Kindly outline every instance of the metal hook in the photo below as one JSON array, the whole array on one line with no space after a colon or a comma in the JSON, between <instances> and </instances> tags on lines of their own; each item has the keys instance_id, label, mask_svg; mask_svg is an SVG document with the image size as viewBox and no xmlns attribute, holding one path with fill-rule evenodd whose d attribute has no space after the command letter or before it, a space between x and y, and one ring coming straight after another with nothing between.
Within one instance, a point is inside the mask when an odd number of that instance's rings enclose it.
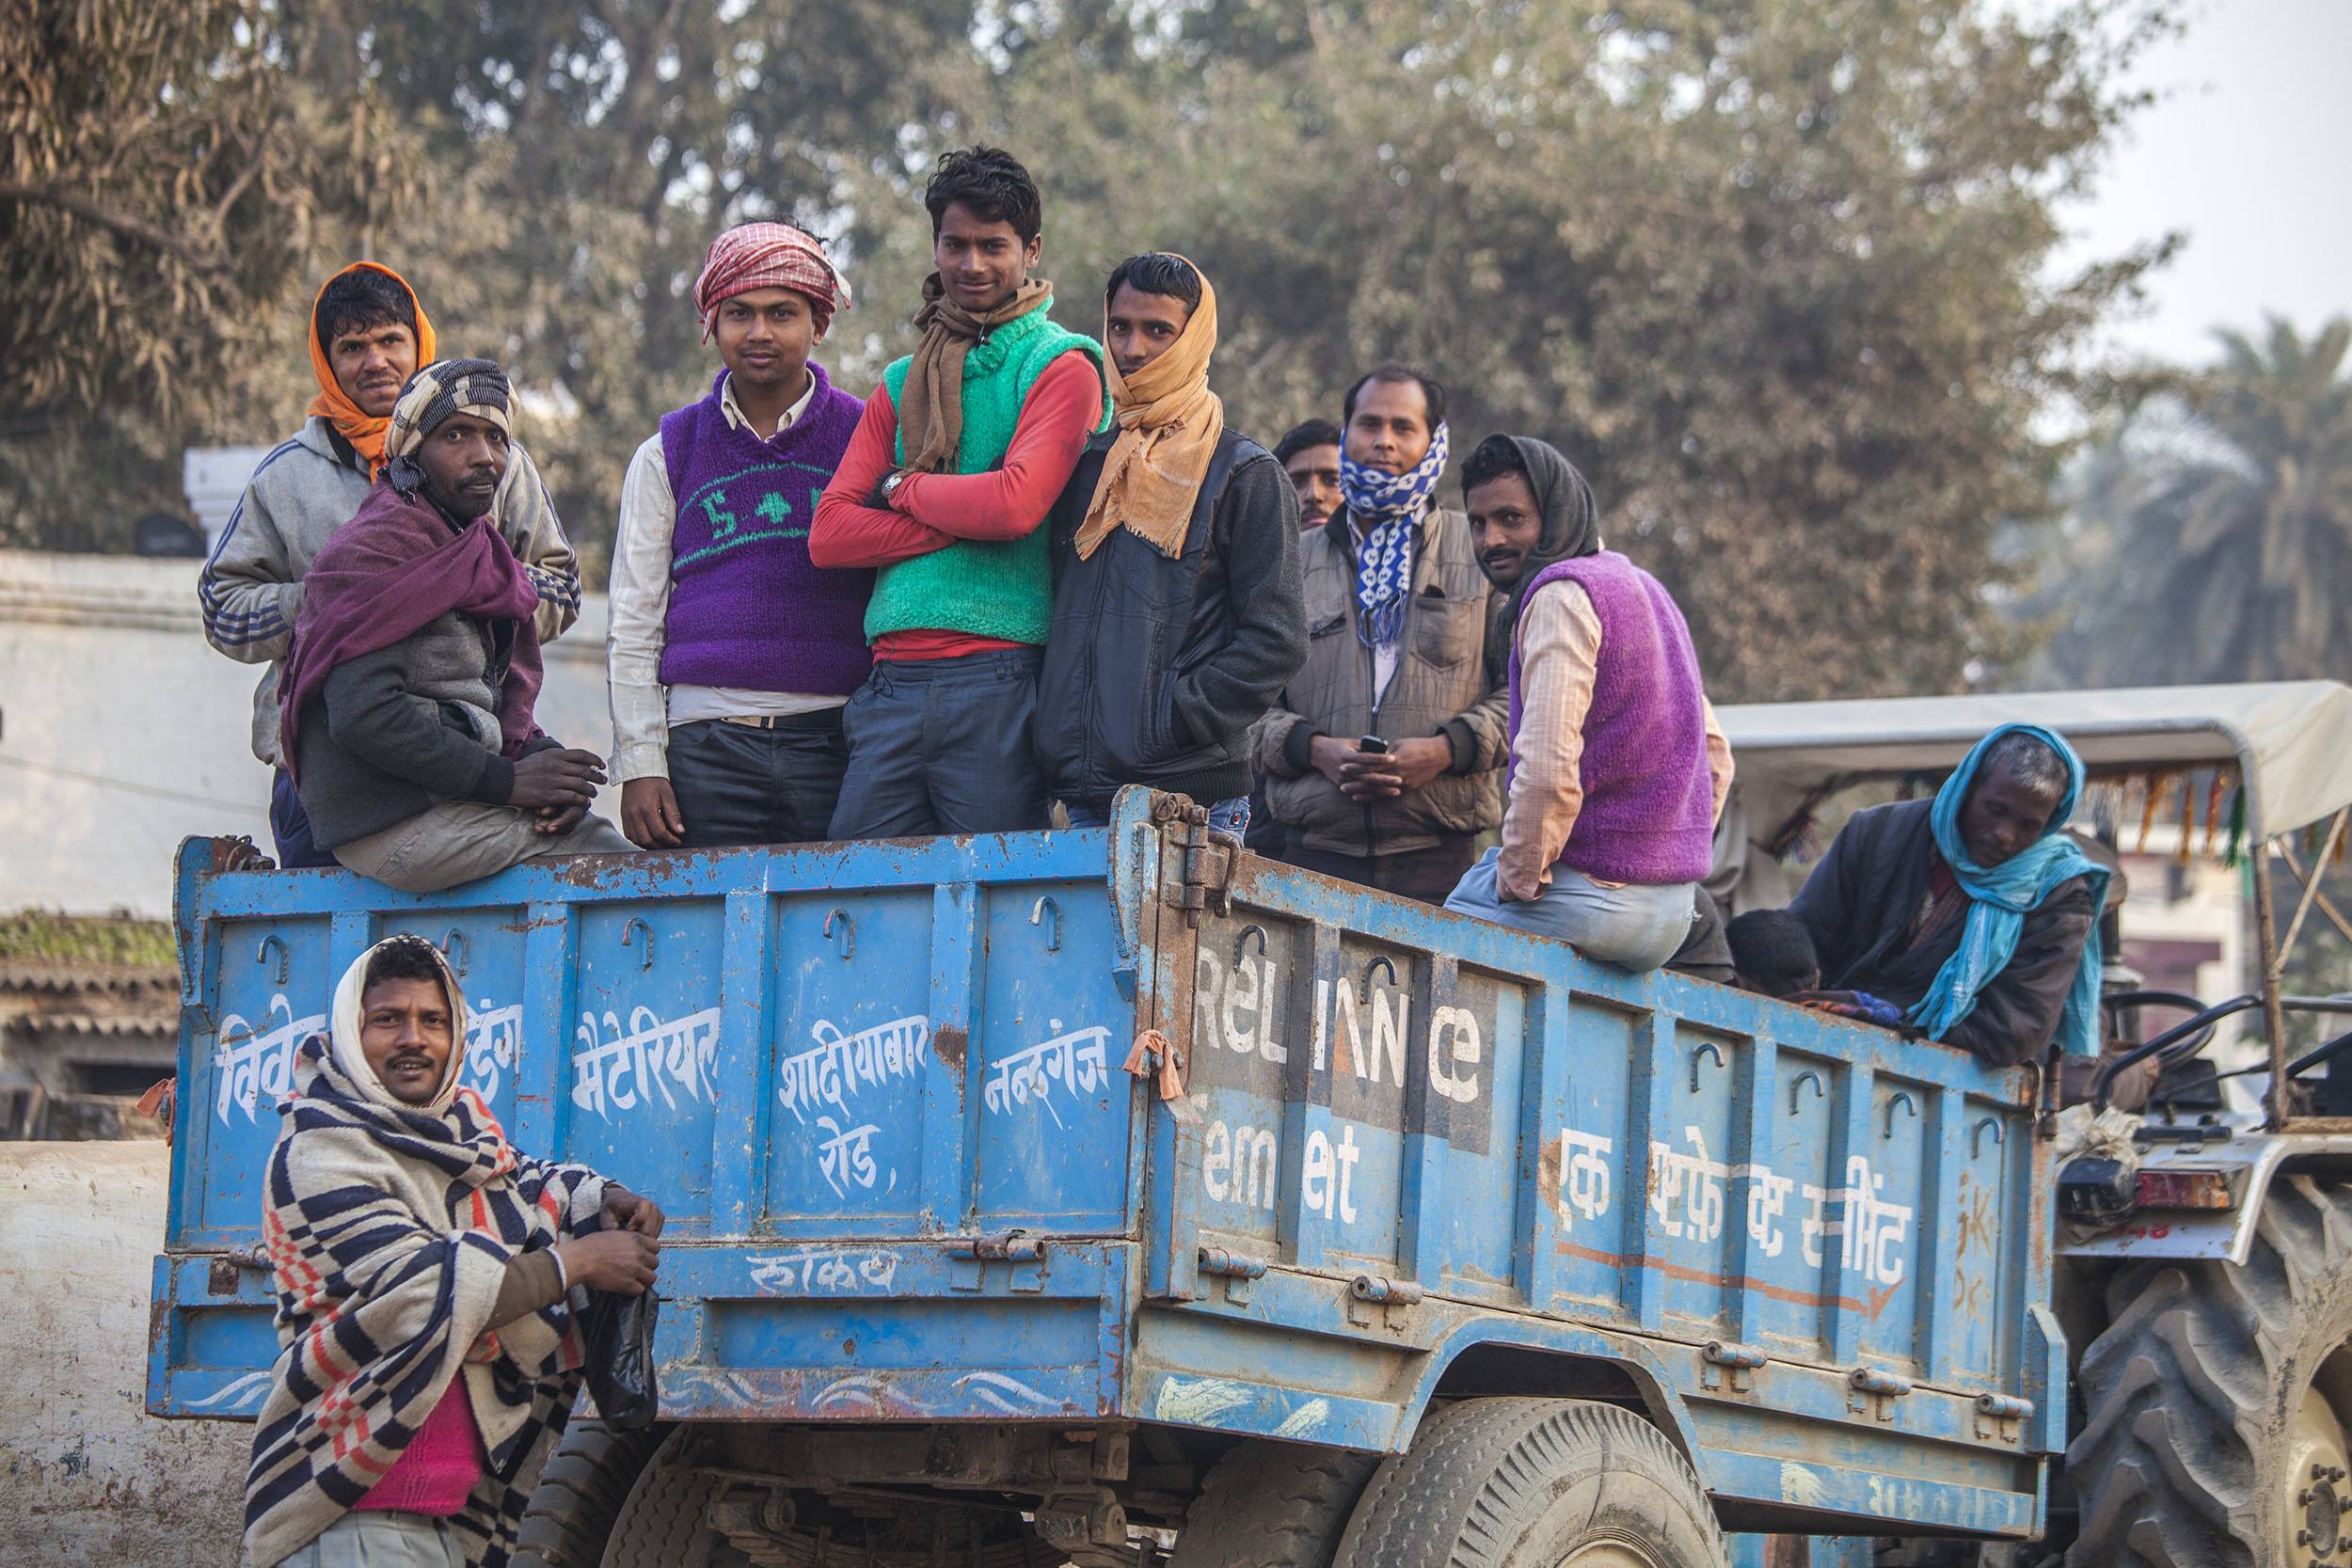
<instances>
[{"instance_id":1,"label":"metal hook","mask_svg":"<svg viewBox=\"0 0 2352 1568\"><path fill-rule=\"evenodd\" d=\"M1699 1091L1700 1059L1703 1055L1712 1056L1718 1068L1724 1066L1722 1051L1712 1042L1702 1042L1693 1050L1691 1062L1690 1082L1691 1091L1695 1094Z\"/></svg>"},{"instance_id":2,"label":"metal hook","mask_svg":"<svg viewBox=\"0 0 2352 1568\"><path fill-rule=\"evenodd\" d=\"M834 937L836 918L840 922L841 929L837 939L840 958L847 960L852 958L854 950L854 920L845 909L835 908L828 912L820 934L826 937ZM1058 911L1057 911L1057 927L1058 927Z\"/></svg>"},{"instance_id":3,"label":"metal hook","mask_svg":"<svg viewBox=\"0 0 2352 1568\"><path fill-rule=\"evenodd\" d=\"M1916 1119L1918 1113L1915 1101L1906 1091L1898 1090L1893 1093L1888 1100L1883 1138L1892 1138L1896 1109L1899 1106L1909 1112L1913 1118Z\"/></svg>"},{"instance_id":4,"label":"metal hook","mask_svg":"<svg viewBox=\"0 0 2352 1568\"><path fill-rule=\"evenodd\" d=\"M1398 986L1396 972L1391 959L1385 956L1376 956L1367 963L1364 972L1365 984L1367 995L1371 993L1373 973L1379 968L1387 971L1390 987L1393 990Z\"/></svg>"},{"instance_id":5,"label":"metal hook","mask_svg":"<svg viewBox=\"0 0 2352 1568\"><path fill-rule=\"evenodd\" d=\"M1791 1082L1790 1104L1792 1116L1800 1112L1801 1089L1809 1082L1815 1090L1817 1100L1825 1099L1826 1091L1820 1074L1809 1069L1798 1073Z\"/></svg>"},{"instance_id":6,"label":"metal hook","mask_svg":"<svg viewBox=\"0 0 2352 1568\"><path fill-rule=\"evenodd\" d=\"M1971 1146L1971 1160L1976 1159L1979 1155L1982 1134L1989 1130L1994 1133L1996 1147L2005 1144L2005 1132L1997 1118L1987 1115L1978 1122L1972 1132Z\"/></svg>"},{"instance_id":7,"label":"metal hook","mask_svg":"<svg viewBox=\"0 0 2352 1568\"><path fill-rule=\"evenodd\" d=\"M257 951L257 964L268 964L271 948L276 948L278 957L274 983L282 987L290 982L290 955L286 945L279 936L274 933L263 937Z\"/></svg>"},{"instance_id":8,"label":"metal hook","mask_svg":"<svg viewBox=\"0 0 2352 1568\"><path fill-rule=\"evenodd\" d=\"M1266 955L1270 939L1264 927L1254 922L1244 927L1236 939L1234 948L1234 967L1238 969L1247 952L1249 937L1254 934L1258 939L1258 951L1262 958Z\"/></svg>"},{"instance_id":9,"label":"metal hook","mask_svg":"<svg viewBox=\"0 0 2352 1568\"><path fill-rule=\"evenodd\" d=\"M445 934L439 945L444 956L450 962L453 971L460 979L467 975L469 965L469 943L462 930L453 927Z\"/></svg>"},{"instance_id":10,"label":"metal hook","mask_svg":"<svg viewBox=\"0 0 2352 1568\"><path fill-rule=\"evenodd\" d=\"M654 933L649 924L643 917L631 915L625 923L620 944L626 948L632 945L632 932L643 930L644 939L640 951L641 971L649 971L654 962Z\"/></svg>"},{"instance_id":11,"label":"metal hook","mask_svg":"<svg viewBox=\"0 0 2352 1568\"><path fill-rule=\"evenodd\" d=\"M1029 922L1034 926L1041 924L1042 915L1050 912L1052 917L1046 946L1047 951L1057 951L1061 942L1061 917L1057 903L1050 895L1038 898L1033 908Z\"/></svg>"}]
</instances>

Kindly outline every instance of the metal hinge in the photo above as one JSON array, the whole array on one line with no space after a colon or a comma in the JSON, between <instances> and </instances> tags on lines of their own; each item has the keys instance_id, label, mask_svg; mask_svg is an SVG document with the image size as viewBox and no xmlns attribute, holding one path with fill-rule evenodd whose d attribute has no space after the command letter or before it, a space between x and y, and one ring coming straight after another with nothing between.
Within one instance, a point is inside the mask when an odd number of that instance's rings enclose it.
<instances>
[{"instance_id":1,"label":"metal hinge","mask_svg":"<svg viewBox=\"0 0 2352 1568\"><path fill-rule=\"evenodd\" d=\"M1153 817L1161 829L1166 846L1173 851L1172 879L1164 880L1163 896L1169 908L1184 910L1187 926L1197 928L1203 910L1223 916L1230 912L1229 895L1240 851L1238 841L1207 827L1207 809L1181 796L1159 796L1153 800Z\"/></svg>"},{"instance_id":2,"label":"metal hinge","mask_svg":"<svg viewBox=\"0 0 2352 1568\"><path fill-rule=\"evenodd\" d=\"M1250 1283L1265 1275L1269 1265L1265 1259L1212 1246L1202 1246L1198 1249L1198 1271L1200 1275L1222 1277L1225 1281L1224 1291L1226 1300L1236 1305L1247 1304L1250 1298Z\"/></svg>"}]
</instances>

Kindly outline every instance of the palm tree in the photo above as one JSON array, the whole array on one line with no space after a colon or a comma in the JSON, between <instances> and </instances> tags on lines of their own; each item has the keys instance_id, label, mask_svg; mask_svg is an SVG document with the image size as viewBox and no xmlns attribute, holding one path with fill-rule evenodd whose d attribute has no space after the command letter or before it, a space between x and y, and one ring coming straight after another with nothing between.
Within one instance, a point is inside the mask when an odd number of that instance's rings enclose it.
<instances>
[{"instance_id":1,"label":"palm tree","mask_svg":"<svg viewBox=\"0 0 2352 1568\"><path fill-rule=\"evenodd\" d=\"M2223 361L2137 412L2074 472L2075 581L2058 585L2066 610L2050 658L2061 677L2101 686L2352 675L2352 376L2345 373L2352 321L2339 317L2308 341L2275 317L2263 343L2236 331L2222 331Z\"/></svg>"}]
</instances>

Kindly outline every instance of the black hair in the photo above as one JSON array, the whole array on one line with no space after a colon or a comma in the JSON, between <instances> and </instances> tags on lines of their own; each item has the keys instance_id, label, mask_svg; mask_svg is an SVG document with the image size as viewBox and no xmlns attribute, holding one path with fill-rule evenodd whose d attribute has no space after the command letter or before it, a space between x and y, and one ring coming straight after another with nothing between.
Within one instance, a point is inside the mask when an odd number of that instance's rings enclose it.
<instances>
[{"instance_id":1,"label":"black hair","mask_svg":"<svg viewBox=\"0 0 2352 1568\"><path fill-rule=\"evenodd\" d=\"M1495 433L1483 439L1463 463L1462 484L1465 497L1473 489L1505 474L1516 473L1527 478L1533 489L1533 480L1524 455L1516 442L1506 436Z\"/></svg>"},{"instance_id":2,"label":"black hair","mask_svg":"<svg viewBox=\"0 0 2352 1568\"><path fill-rule=\"evenodd\" d=\"M2071 771L2062 757L2046 743L2029 733L2019 731L2004 736L1988 750L1979 773L1979 779L2002 764L2018 783L2038 794L2045 792L2061 799L2071 780Z\"/></svg>"},{"instance_id":3,"label":"black hair","mask_svg":"<svg viewBox=\"0 0 2352 1568\"><path fill-rule=\"evenodd\" d=\"M1750 910L1728 922L1724 931L1740 978L1751 989L1776 998L1817 987L1820 978L1818 956L1807 927L1796 917L1784 910Z\"/></svg>"},{"instance_id":4,"label":"black hair","mask_svg":"<svg viewBox=\"0 0 2352 1568\"><path fill-rule=\"evenodd\" d=\"M960 203L983 222L1005 222L1011 226L1025 246L1036 240L1041 230L1041 200L1038 188L1024 166L1008 151L982 144L944 153L925 191L925 202L937 238L947 206Z\"/></svg>"},{"instance_id":5,"label":"black hair","mask_svg":"<svg viewBox=\"0 0 2352 1568\"><path fill-rule=\"evenodd\" d=\"M1445 419L1445 392L1442 386L1422 371L1398 361L1385 361L1374 367L1350 387L1343 400L1343 422L1351 421L1359 394L1365 387L1375 382L1392 384L1407 382L1417 383L1424 393L1429 425L1432 431Z\"/></svg>"},{"instance_id":6,"label":"black hair","mask_svg":"<svg viewBox=\"0 0 2352 1568\"><path fill-rule=\"evenodd\" d=\"M1279 464L1286 465L1299 451L1322 446L1342 446L1344 440L1340 428L1327 420L1313 418L1300 422L1284 435L1272 451Z\"/></svg>"},{"instance_id":7,"label":"black hair","mask_svg":"<svg viewBox=\"0 0 2352 1568\"><path fill-rule=\"evenodd\" d=\"M421 979L446 985L445 974L436 948L423 937L404 933L386 940L370 956L363 979L362 993L382 981Z\"/></svg>"},{"instance_id":8,"label":"black hair","mask_svg":"<svg viewBox=\"0 0 2352 1568\"><path fill-rule=\"evenodd\" d=\"M1202 295L1200 274L1184 259L1168 253L1150 252L1132 256L1121 261L1113 271L1104 292L1106 308L1121 285L1131 286L1139 293L1179 299L1189 312L1198 309Z\"/></svg>"},{"instance_id":9,"label":"black hair","mask_svg":"<svg viewBox=\"0 0 2352 1568\"><path fill-rule=\"evenodd\" d=\"M409 292L391 277L373 267L358 267L340 274L326 284L314 307L313 330L322 348L330 348L337 335L389 325L405 325L413 335L417 329L415 302Z\"/></svg>"}]
</instances>

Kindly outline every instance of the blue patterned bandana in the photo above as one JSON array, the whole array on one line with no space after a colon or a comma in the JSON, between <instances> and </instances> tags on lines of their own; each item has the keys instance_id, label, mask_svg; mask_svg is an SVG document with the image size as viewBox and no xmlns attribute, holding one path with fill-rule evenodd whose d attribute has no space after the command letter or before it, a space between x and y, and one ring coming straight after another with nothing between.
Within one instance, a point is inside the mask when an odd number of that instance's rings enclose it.
<instances>
[{"instance_id":1,"label":"blue patterned bandana","mask_svg":"<svg viewBox=\"0 0 2352 1568\"><path fill-rule=\"evenodd\" d=\"M1409 593L1412 530L1446 465L1449 446L1448 426L1441 420L1435 430L1428 451L1416 467L1400 476L1359 465L1341 452L1340 475L1343 499L1351 518L1364 529L1365 538L1358 556L1358 638L1365 646L1392 646L1400 634Z\"/></svg>"}]
</instances>

